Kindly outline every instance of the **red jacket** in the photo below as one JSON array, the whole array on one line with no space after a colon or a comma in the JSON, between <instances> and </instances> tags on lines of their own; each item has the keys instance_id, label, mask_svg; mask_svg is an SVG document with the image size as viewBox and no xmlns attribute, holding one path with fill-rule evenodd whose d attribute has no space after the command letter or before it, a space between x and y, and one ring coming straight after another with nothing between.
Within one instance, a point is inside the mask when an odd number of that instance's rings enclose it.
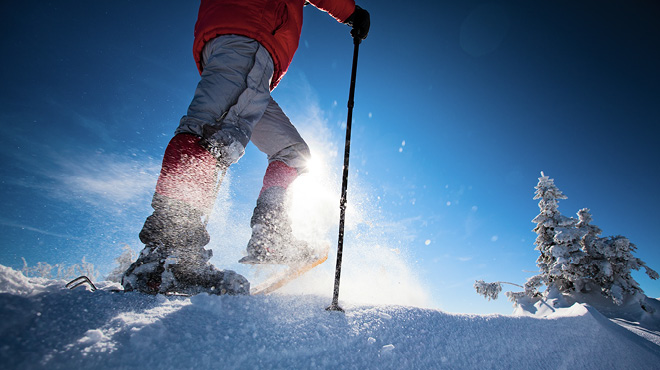
<instances>
[{"instance_id":1,"label":"red jacket","mask_svg":"<svg viewBox=\"0 0 660 370\"><path fill-rule=\"evenodd\" d=\"M201 74L202 69L201 60L205 43L220 35L229 34L238 34L257 40L269 51L274 63L274 71L270 89L275 87L287 70L297 49L302 28L303 8L305 0L201 0L199 12L194 34L195 38L193 48L194 56ZM342 23L355 11L355 0L310 0L312 4L318 8L327 12Z\"/></svg>"}]
</instances>

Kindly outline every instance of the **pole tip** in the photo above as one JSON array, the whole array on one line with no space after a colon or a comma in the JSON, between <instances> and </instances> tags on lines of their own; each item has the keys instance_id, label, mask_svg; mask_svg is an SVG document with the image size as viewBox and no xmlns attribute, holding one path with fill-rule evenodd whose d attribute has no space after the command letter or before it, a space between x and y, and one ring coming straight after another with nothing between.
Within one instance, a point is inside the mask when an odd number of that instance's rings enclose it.
<instances>
[{"instance_id":1,"label":"pole tip","mask_svg":"<svg viewBox=\"0 0 660 370\"><path fill-rule=\"evenodd\" d=\"M327 306L326 311L337 311L343 313L345 313L345 310L338 305L339 304L333 303L328 307Z\"/></svg>"}]
</instances>

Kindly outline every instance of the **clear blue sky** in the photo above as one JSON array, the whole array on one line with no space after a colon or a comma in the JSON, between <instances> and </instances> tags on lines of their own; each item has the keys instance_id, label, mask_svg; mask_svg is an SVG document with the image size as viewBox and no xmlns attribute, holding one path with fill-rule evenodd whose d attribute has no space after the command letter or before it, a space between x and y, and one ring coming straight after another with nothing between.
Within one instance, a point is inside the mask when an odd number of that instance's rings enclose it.
<instances>
[{"instance_id":1,"label":"clear blue sky","mask_svg":"<svg viewBox=\"0 0 660 370\"><path fill-rule=\"evenodd\" d=\"M487 303L471 288L475 279L523 282L536 271L532 220L538 212L533 188L543 170L570 199L560 202L561 213L570 216L587 206L604 235L625 235L638 246L637 255L658 271L660 255L656 231L660 220L659 170L660 82L660 6L650 1L430 1L402 2L365 0L358 3L371 12L373 29L360 50L353 136L349 201L361 210L346 235L347 260L356 249L379 247L397 254L429 296L430 305L453 312L511 312L506 299ZM27 1L2 3L0 91L0 264L20 267L22 262L75 263L83 256L107 273L124 244L140 249L137 234L150 210L148 206L163 151L190 100L199 77L192 56L192 31L198 8L196 1ZM273 94L333 172L332 181L339 181L352 48L347 28L311 6L306 8L302 40L291 69ZM217 207L212 246L218 267L241 269L233 264L250 236L247 225L267 160L253 145L233 169ZM634 273L648 296L660 297L660 283ZM335 225L320 237L336 242ZM364 253L364 264L376 254ZM344 274L351 276L349 261Z\"/></svg>"}]
</instances>

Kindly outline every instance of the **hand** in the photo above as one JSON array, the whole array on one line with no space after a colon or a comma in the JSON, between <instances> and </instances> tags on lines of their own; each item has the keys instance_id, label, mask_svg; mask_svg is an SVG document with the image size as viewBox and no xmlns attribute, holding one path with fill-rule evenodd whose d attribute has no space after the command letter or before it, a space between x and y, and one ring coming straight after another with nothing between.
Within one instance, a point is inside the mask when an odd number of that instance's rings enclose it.
<instances>
[{"instance_id":1,"label":"hand","mask_svg":"<svg viewBox=\"0 0 660 370\"><path fill-rule=\"evenodd\" d=\"M368 34L370 26L370 16L369 12L356 5L353 14L346 19L345 24L352 26L351 35L355 38L362 40L366 38Z\"/></svg>"}]
</instances>

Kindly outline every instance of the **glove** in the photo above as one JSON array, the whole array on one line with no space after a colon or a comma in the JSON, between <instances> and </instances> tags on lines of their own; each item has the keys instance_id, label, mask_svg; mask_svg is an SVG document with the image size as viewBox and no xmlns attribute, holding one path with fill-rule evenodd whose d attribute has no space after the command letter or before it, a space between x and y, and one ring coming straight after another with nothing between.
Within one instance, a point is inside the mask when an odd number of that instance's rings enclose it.
<instances>
[{"instance_id":1,"label":"glove","mask_svg":"<svg viewBox=\"0 0 660 370\"><path fill-rule=\"evenodd\" d=\"M352 27L351 34L353 37L362 40L366 38L368 34L370 26L370 16L369 12L356 5L353 14L347 18L345 22L348 26Z\"/></svg>"}]
</instances>

